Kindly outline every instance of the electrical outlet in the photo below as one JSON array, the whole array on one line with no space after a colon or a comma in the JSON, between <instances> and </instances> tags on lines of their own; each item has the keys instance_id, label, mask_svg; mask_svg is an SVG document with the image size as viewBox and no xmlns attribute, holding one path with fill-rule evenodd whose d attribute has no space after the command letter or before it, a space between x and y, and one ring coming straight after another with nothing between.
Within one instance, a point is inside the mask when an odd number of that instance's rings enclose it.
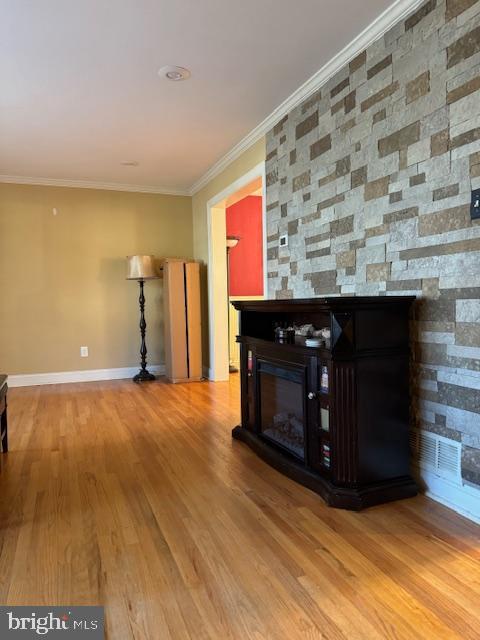
<instances>
[{"instance_id":1,"label":"electrical outlet","mask_svg":"<svg viewBox=\"0 0 480 640\"><path fill-rule=\"evenodd\" d=\"M88 346L81 346L80 349L80 356L83 357L88 357L89 353L88 352Z\"/></svg>"},{"instance_id":2,"label":"electrical outlet","mask_svg":"<svg viewBox=\"0 0 480 640\"><path fill-rule=\"evenodd\" d=\"M472 190L471 197L471 219L480 219L480 189L475 189L477 190Z\"/></svg>"}]
</instances>

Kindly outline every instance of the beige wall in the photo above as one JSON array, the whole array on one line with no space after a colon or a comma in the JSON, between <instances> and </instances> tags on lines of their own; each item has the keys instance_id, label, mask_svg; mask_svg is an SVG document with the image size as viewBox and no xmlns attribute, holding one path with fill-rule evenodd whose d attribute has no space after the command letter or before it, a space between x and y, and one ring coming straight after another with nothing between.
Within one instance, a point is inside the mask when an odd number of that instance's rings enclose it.
<instances>
[{"instance_id":1,"label":"beige wall","mask_svg":"<svg viewBox=\"0 0 480 640\"><path fill-rule=\"evenodd\" d=\"M204 364L208 366L208 314L207 281L208 241L206 206L209 200L265 159L265 141L263 137L191 198L184 197L84 189L5 184L0 184L0 370L12 375L105 368L137 366L139 358L138 303L138 284L125 280L125 255L134 253L194 257L202 262L202 311ZM146 282L146 301L148 361L152 364L163 364L162 281ZM80 358L80 348L83 344L89 347L89 358Z\"/></svg>"},{"instance_id":2,"label":"beige wall","mask_svg":"<svg viewBox=\"0 0 480 640\"><path fill-rule=\"evenodd\" d=\"M248 149L202 189L193 196L192 206L193 220L193 236L194 258L202 262L201 271L202 299L202 327L204 363L208 367L209 361L208 324L208 291L207 284L208 250L207 207L207 202L257 165L265 160L265 138L263 138Z\"/></svg>"},{"instance_id":3,"label":"beige wall","mask_svg":"<svg viewBox=\"0 0 480 640\"><path fill-rule=\"evenodd\" d=\"M148 194L4 184L0 186L0 370L12 374L19 374L136 366L139 359L138 284L125 280L125 256L131 253L193 257L193 243L191 198ZM162 281L146 282L146 299L148 359L151 364L163 364ZM88 358L79 358L80 345L88 345L90 354ZM52 211L54 207L59 211L55 217Z\"/></svg>"}]
</instances>

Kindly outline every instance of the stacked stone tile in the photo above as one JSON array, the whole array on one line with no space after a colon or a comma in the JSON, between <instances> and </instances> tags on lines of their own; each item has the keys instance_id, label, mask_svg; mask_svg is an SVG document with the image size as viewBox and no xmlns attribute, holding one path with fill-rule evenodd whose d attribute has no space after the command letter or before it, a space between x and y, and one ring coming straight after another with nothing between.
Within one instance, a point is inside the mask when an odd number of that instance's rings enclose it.
<instances>
[{"instance_id":1,"label":"stacked stone tile","mask_svg":"<svg viewBox=\"0 0 480 640\"><path fill-rule=\"evenodd\" d=\"M267 218L269 297L306 297L326 295L386 295L413 294L419 297L413 327L416 360L414 386L416 425L462 443L462 474L465 481L480 485L480 221L470 220L470 189L480 188L480 0L431 0L369 47L274 127L267 137ZM278 238L288 233L288 247L279 247Z\"/></svg>"}]
</instances>

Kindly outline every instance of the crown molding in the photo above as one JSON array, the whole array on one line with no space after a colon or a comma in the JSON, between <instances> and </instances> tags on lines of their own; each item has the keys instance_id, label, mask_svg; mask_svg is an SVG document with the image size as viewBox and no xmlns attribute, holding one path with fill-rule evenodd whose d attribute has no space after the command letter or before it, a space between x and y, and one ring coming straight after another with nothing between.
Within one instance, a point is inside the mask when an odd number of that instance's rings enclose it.
<instances>
[{"instance_id":1,"label":"crown molding","mask_svg":"<svg viewBox=\"0 0 480 640\"><path fill-rule=\"evenodd\" d=\"M141 193L178 196L187 196L191 195L189 190L184 190L164 188L160 186L149 186L114 183L107 183L92 181L73 180L61 179L54 179L38 177L0 175L0 183L23 184L30 185L77 188Z\"/></svg>"},{"instance_id":2,"label":"crown molding","mask_svg":"<svg viewBox=\"0 0 480 640\"><path fill-rule=\"evenodd\" d=\"M349 62L392 27L422 4L425 0L397 0L381 14L345 47L287 98L268 116L256 127L214 164L210 168L202 177L193 184L189 190L189 195L194 195L251 146L263 137L280 119L286 115L318 89Z\"/></svg>"}]
</instances>

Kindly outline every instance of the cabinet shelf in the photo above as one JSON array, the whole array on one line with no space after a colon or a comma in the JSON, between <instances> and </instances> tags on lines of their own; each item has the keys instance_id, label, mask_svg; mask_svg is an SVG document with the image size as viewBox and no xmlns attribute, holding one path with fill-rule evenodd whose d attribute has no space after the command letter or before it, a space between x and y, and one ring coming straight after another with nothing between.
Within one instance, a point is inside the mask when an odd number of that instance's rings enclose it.
<instances>
[{"instance_id":1,"label":"cabinet shelf","mask_svg":"<svg viewBox=\"0 0 480 640\"><path fill-rule=\"evenodd\" d=\"M331 355L330 350L324 347L309 347L304 344L305 339L303 338L299 339L297 336L295 343L281 343L271 339L272 340L250 336L239 335L236 339L238 343L243 344L274 345L274 346L287 351L302 351L306 353L315 353L326 359L330 359Z\"/></svg>"}]
</instances>

